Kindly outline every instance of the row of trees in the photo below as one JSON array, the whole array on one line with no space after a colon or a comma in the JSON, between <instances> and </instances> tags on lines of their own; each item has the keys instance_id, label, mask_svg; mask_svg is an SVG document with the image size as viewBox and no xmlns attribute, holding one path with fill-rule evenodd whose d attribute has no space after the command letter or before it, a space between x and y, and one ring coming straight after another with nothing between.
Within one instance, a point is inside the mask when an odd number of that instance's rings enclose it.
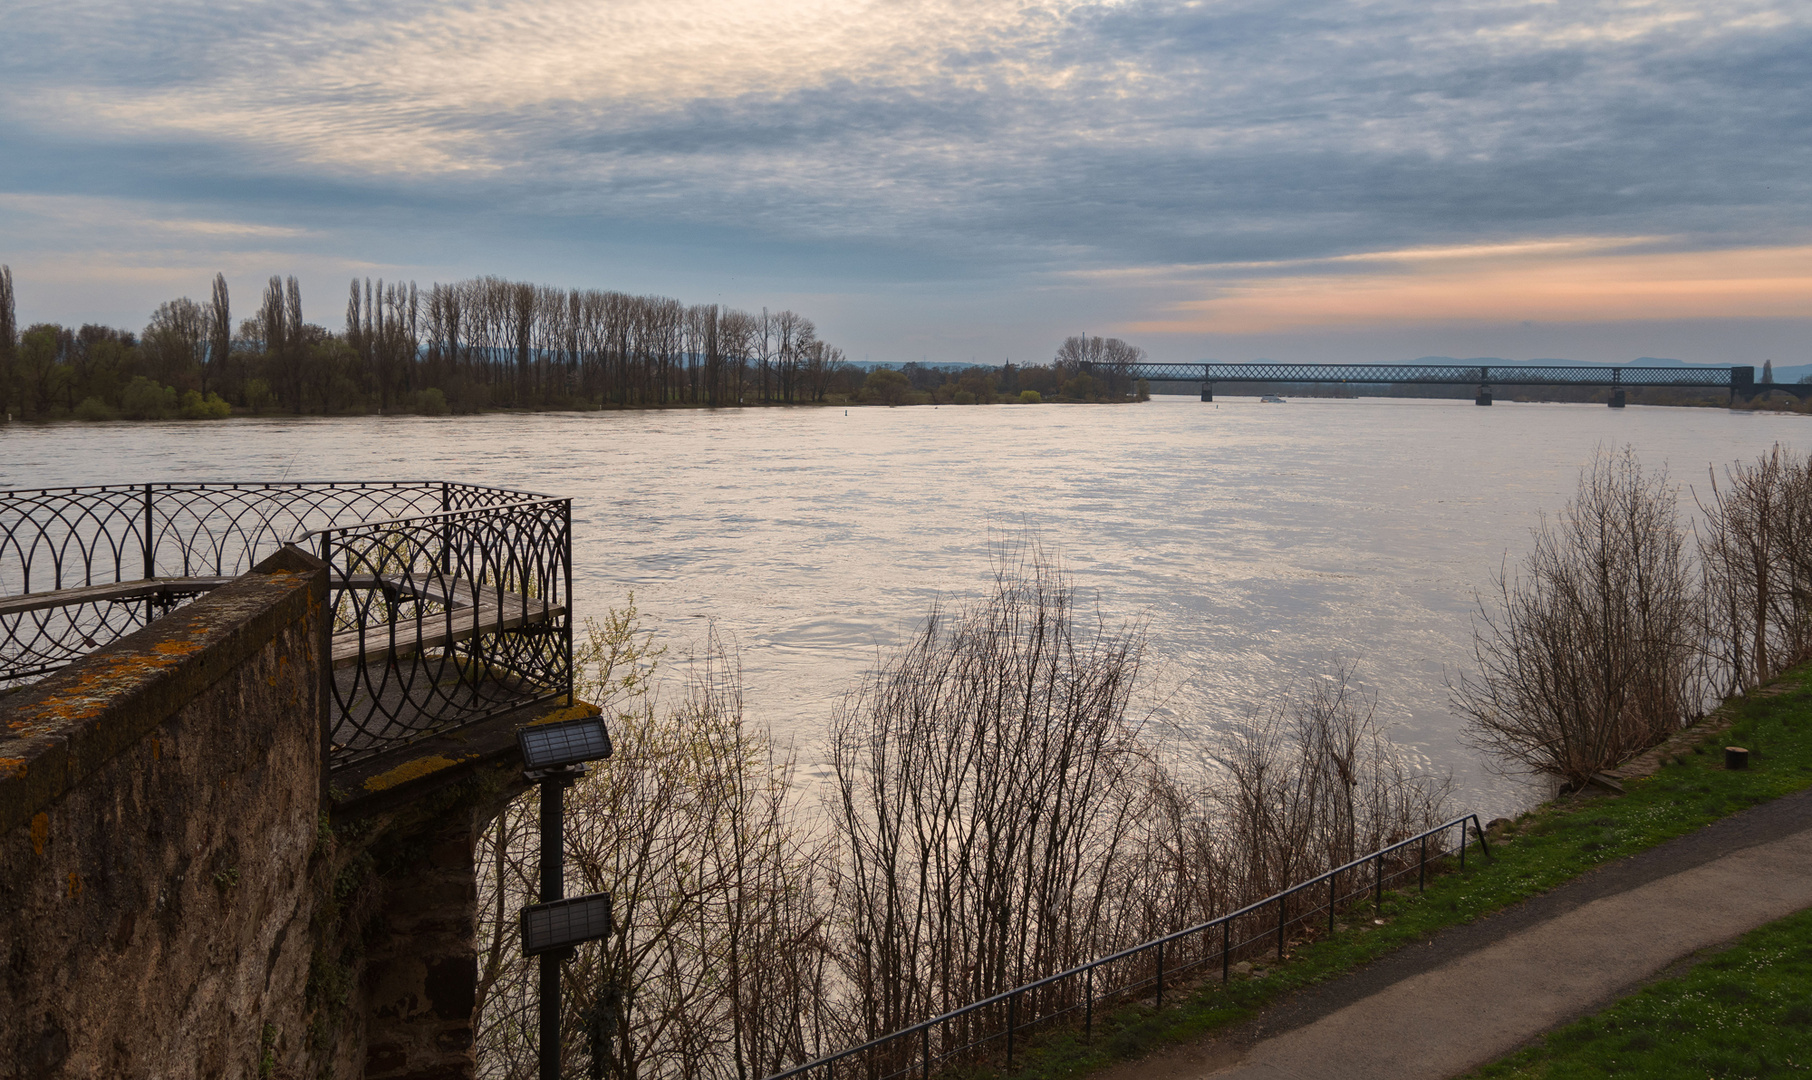
<instances>
[{"instance_id":1,"label":"row of trees","mask_svg":"<svg viewBox=\"0 0 1812 1080\"><path fill-rule=\"evenodd\" d=\"M206 418L242 411L331 414L476 412L492 409L571 409L843 402L973 404L1050 398L1088 401L1125 398L1133 389L1124 368L1143 354L1115 339L1071 338L1049 366L956 369L910 364L897 371L859 367L819 336L811 319L790 311L755 313L610 291L569 290L486 277L421 289L414 283L352 280L341 332L305 321L297 279L271 277L252 315L235 324L227 281L217 274L205 303L185 297L160 304L141 333L92 324L72 328L44 322L18 328L10 268L0 267L0 413L31 419Z\"/></svg>"},{"instance_id":2,"label":"row of trees","mask_svg":"<svg viewBox=\"0 0 1812 1080\"><path fill-rule=\"evenodd\" d=\"M1515 570L1500 571L1490 603L1481 602L1475 642L1476 670L1455 685L1455 700L1475 743L1498 759L1578 785L1695 721L1716 699L1754 687L1812 656L1812 460L1776 446L1770 454L1712 472L1706 492L1694 495L1700 519L1690 530L1681 521L1678 490L1663 470L1645 470L1632 452L1602 453L1581 473L1577 494L1557 518L1539 523L1530 552Z\"/></svg>"},{"instance_id":3,"label":"row of trees","mask_svg":"<svg viewBox=\"0 0 1812 1080\"><path fill-rule=\"evenodd\" d=\"M592 1061L603 1076L759 1077L1231 909L1437 821L1446 788L1408 768L1343 673L1251 722L1223 746L1224 784L1185 783L1131 708L1144 640L1140 626L1106 626L1045 556L1032 549L1005 556L990 594L961 610L932 610L911 640L849 694L831 723L828 783L817 806L808 802L764 732L744 717L734 654L717 641L694 665L677 702L659 703L650 674L660 655L629 610L592 626L585 655L589 694L610 714L617 754L569 793L566 842L575 889L612 891L619 932L565 964L567 1062ZM514 802L486 833L481 853L480 1074L527 1078L535 1073L535 967L516 958L514 912L535 897L536 798ZM932 1036L934 1056L976 1033L953 1028Z\"/></svg>"}]
</instances>

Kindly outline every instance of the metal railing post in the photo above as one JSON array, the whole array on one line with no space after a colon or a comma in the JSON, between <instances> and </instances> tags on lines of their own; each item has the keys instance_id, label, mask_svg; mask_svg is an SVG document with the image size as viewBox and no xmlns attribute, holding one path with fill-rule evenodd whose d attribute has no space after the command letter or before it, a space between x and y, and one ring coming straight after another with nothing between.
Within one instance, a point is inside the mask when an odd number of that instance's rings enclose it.
<instances>
[{"instance_id":1,"label":"metal railing post","mask_svg":"<svg viewBox=\"0 0 1812 1080\"><path fill-rule=\"evenodd\" d=\"M1383 855L1381 851L1374 860L1375 868L1375 912L1381 914L1382 896L1382 869Z\"/></svg>"},{"instance_id":2,"label":"metal railing post","mask_svg":"<svg viewBox=\"0 0 1812 1080\"><path fill-rule=\"evenodd\" d=\"M1230 917L1222 921L1223 931L1223 985L1230 980L1230 941L1231 919Z\"/></svg>"},{"instance_id":3,"label":"metal railing post","mask_svg":"<svg viewBox=\"0 0 1812 1080\"><path fill-rule=\"evenodd\" d=\"M1156 991L1156 1000L1155 1007L1160 1011L1163 1006L1163 985L1165 953L1165 943L1160 941L1157 946Z\"/></svg>"},{"instance_id":4,"label":"metal railing post","mask_svg":"<svg viewBox=\"0 0 1812 1080\"><path fill-rule=\"evenodd\" d=\"M1277 952L1277 960L1281 963L1284 957L1285 947L1285 919L1286 911L1285 902L1287 894L1279 894L1278 901Z\"/></svg>"},{"instance_id":5,"label":"metal railing post","mask_svg":"<svg viewBox=\"0 0 1812 1080\"><path fill-rule=\"evenodd\" d=\"M1420 855L1418 885L1418 892L1425 892L1425 887L1427 856L1427 838L1425 834L1420 840Z\"/></svg>"},{"instance_id":6,"label":"metal railing post","mask_svg":"<svg viewBox=\"0 0 1812 1080\"><path fill-rule=\"evenodd\" d=\"M147 579L155 577L155 554L153 500L153 485L148 483L144 485L143 512L144 523L143 542L143 576ZM150 611L150 605L147 601L147 615Z\"/></svg>"},{"instance_id":7,"label":"metal railing post","mask_svg":"<svg viewBox=\"0 0 1812 1080\"><path fill-rule=\"evenodd\" d=\"M1338 876L1337 870L1328 878L1328 930L1331 935L1335 930L1336 895Z\"/></svg>"},{"instance_id":8,"label":"metal railing post","mask_svg":"<svg viewBox=\"0 0 1812 1080\"><path fill-rule=\"evenodd\" d=\"M1018 994L1014 993L1008 998L1008 1018L1006 1034L1006 1058L1008 1067L1012 1068L1014 1044L1014 1033L1016 1025L1017 1002Z\"/></svg>"},{"instance_id":9,"label":"metal railing post","mask_svg":"<svg viewBox=\"0 0 1812 1080\"><path fill-rule=\"evenodd\" d=\"M1467 838L1466 821L1462 820L1459 824L1461 834L1460 857L1460 868L1464 871L1466 864L1466 856Z\"/></svg>"},{"instance_id":10,"label":"metal railing post","mask_svg":"<svg viewBox=\"0 0 1812 1080\"><path fill-rule=\"evenodd\" d=\"M929 1080L930 1070L930 1048L929 1035L930 1027L928 1025L921 1029L922 1038L921 1053L921 1080Z\"/></svg>"},{"instance_id":11,"label":"metal railing post","mask_svg":"<svg viewBox=\"0 0 1812 1080\"><path fill-rule=\"evenodd\" d=\"M1093 967L1085 973L1085 1043L1092 1044L1092 1026L1093 996L1092 989Z\"/></svg>"},{"instance_id":12,"label":"metal railing post","mask_svg":"<svg viewBox=\"0 0 1812 1080\"><path fill-rule=\"evenodd\" d=\"M563 619L564 625L563 633L564 661L569 707L575 703L574 690L576 675L572 668L573 646L573 612L572 499L566 499L563 506L563 525L562 558L564 566L564 593L560 603L568 610Z\"/></svg>"}]
</instances>

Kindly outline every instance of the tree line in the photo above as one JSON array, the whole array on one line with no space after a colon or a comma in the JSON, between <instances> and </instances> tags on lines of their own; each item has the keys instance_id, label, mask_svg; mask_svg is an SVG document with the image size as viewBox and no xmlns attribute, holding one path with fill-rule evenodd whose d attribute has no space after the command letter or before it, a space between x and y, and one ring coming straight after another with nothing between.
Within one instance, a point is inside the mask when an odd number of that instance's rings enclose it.
<instances>
[{"instance_id":1,"label":"tree line","mask_svg":"<svg viewBox=\"0 0 1812 1080\"><path fill-rule=\"evenodd\" d=\"M852 364L842 349L820 338L813 320L790 310L753 312L612 291L557 288L487 276L420 289L416 283L352 279L340 331L305 321L298 279L271 276L249 317L235 321L226 277L217 273L206 302L183 297L160 304L141 332L94 324L72 327L44 322L18 327L11 269L0 266L0 414L27 419L207 419L241 413L439 415L505 409L535 410L846 403L905 405L1124 399L1136 391L1124 370L1143 353L1115 339L1071 337L1048 365L956 368L911 363L897 369Z\"/></svg>"}]
</instances>

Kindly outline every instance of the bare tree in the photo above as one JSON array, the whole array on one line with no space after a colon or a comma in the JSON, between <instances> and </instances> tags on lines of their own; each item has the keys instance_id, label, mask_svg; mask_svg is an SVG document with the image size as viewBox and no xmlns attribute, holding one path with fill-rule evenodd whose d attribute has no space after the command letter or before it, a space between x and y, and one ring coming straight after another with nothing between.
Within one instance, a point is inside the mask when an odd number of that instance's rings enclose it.
<instances>
[{"instance_id":1,"label":"bare tree","mask_svg":"<svg viewBox=\"0 0 1812 1080\"><path fill-rule=\"evenodd\" d=\"M9 265L0 265L0 417L10 417L18 334L15 294L12 272Z\"/></svg>"},{"instance_id":2,"label":"bare tree","mask_svg":"<svg viewBox=\"0 0 1812 1080\"><path fill-rule=\"evenodd\" d=\"M208 336L206 362L202 365L200 389L204 394L226 380L230 362L232 339L232 327L228 286L223 273L217 273L213 282L211 299L206 312Z\"/></svg>"},{"instance_id":3,"label":"bare tree","mask_svg":"<svg viewBox=\"0 0 1812 1080\"><path fill-rule=\"evenodd\" d=\"M593 624L577 659L588 673L581 692L607 705L616 754L568 793L565 847L578 890L611 892L618 932L564 964L566 1061L589 1059L609 1077L680 1076L752 1080L821 1051L830 960L822 939L821 855L797 823L789 765L742 716L740 677L734 653L715 637L688 674L683 702L664 710L650 692L658 650L641 630L632 607ZM482 841L479 1026L481 1073L495 1078L534 1075L535 968L513 955L514 912L536 895L532 843L538 832L535 798L513 802Z\"/></svg>"},{"instance_id":4,"label":"bare tree","mask_svg":"<svg viewBox=\"0 0 1812 1080\"><path fill-rule=\"evenodd\" d=\"M1698 539L1706 584L1707 636L1710 648L1729 676L1726 692L1752 688L1812 654L1812 505L1812 459L1798 457L1778 446L1752 462L1727 465L1722 484L1714 470L1710 482L1711 501L1700 500L1702 531Z\"/></svg>"},{"instance_id":5,"label":"bare tree","mask_svg":"<svg viewBox=\"0 0 1812 1080\"><path fill-rule=\"evenodd\" d=\"M934 609L911 644L852 694L834 719L831 738L836 787L831 804L842 851L838 887L842 971L855 997L850 1010L865 1037L878 1035L1089 957L1121 905L1114 891L1151 798L1153 763L1126 708L1141 654L1141 632L1077 617L1072 586L1036 548L1003 558L991 595L951 616Z\"/></svg>"},{"instance_id":6,"label":"bare tree","mask_svg":"<svg viewBox=\"0 0 1812 1080\"><path fill-rule=\"evenodd\" d=\"M1663 472L1644 472L1631 450L1600 453L1581 473L1577 494L1554 522L1544 518L1534 532L1534 546L1517 573L1499 572L1493 606L1480 601L1473 640L1477 673L1464 675L1454 687L1454 704L1466 721L1469 740L1498 760L1578 782L1655 743L1700 714L1703 696L1699 680L1698 593L1677 515L1676 493Z\"/></svg>"}]
</instances>

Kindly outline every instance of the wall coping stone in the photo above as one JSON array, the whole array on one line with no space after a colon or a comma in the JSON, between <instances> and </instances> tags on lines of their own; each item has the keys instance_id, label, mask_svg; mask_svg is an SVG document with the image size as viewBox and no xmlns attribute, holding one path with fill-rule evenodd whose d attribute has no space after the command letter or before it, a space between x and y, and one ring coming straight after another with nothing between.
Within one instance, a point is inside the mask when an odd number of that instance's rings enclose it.
<instances>
[{"instance_id":1,"label":"wall coping stone","mask_svg":"<svg viewBox=\"0 0 1812 1080\"><path fill-rule=\"evenodd\" d=\"M142 738L257 651L285 627L303 618L325 619L328 574L324 563L297 548L285 547L240 578L83 657L36 683L0 699L0 834L21 825Z\"/></svg>"}]
</instances>

